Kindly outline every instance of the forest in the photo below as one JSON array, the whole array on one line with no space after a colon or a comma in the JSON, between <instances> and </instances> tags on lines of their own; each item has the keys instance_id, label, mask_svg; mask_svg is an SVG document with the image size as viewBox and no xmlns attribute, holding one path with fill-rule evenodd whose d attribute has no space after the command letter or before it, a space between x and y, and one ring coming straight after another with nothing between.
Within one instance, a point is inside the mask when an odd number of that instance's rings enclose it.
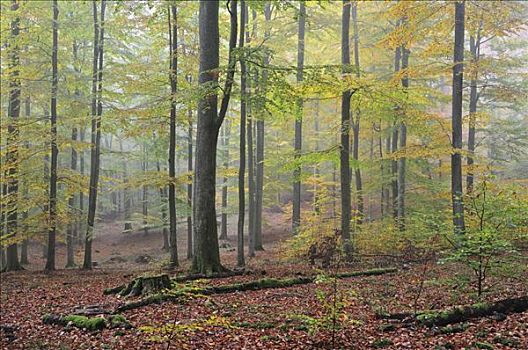
<instances>
[{"instance_id":1,"label":"forest","mask_svg":"<svg viewBox=\"0 0 528 350\"><path fill-rule=\"evenodd\" d=\"M208 349L528 349L528 3L523 1L438 0L425 1L305 0L1 0L0 265L0 349Z\"/></svg>"}]
</instances>

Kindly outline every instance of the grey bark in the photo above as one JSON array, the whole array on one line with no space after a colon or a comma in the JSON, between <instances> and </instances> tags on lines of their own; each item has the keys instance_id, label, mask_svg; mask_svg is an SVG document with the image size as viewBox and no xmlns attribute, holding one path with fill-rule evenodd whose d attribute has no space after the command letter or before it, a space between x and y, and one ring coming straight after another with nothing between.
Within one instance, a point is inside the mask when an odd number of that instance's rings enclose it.
<instances>
[{"instance_id":1,"label":"grey bark","mask_svg":"<svg viewBox=\"0 0 528 350\"><path fill-rule=\"evenodd\" d=\"M474 163L475 141L475 129L477 106L479 96L478 95L477 85L478 79L478 72L475 66L473 75L471 76L470 87L469 116L468 143L468 151L469 155L467 158L468 171L466 181L467 193L471 192L473 188L474 178L472 167ZM480 57L480 44L481 40L480 31L480 26L475 39L474 35L470 37L470 51L472 63L476 66Z\"/></svg>"},{"instance_id":2,"label":"grey bark","mask_svg":"<svg viewBox=\"0 0 528 350\"><path fill-rule=\"evenodd\" d=\"M194 206L193 210L194 226L194 248L192 272L210 275L216 272L221 272L225 270L220 261L218 242L215 201L216 169L216 158L218 134L228 108L236 62L233 52L236 45L237 31L237 1L233 0L230 4L231 25L229 45L229 55L228 70L219 113L217 107L218 98L216 90L200 99L198 107L195 166ZM219 7L219 2L201 0L199 14L200 61L199 74L199 85L204 86L218 86L218 77L216 73L219 66L219 27L218 23Z\"/></svg>"},{"instance_id":3,"label":"grey bark","mask_svg":"<svg viewBox=\"0 0 528 350\"><path fill-rule=\"evenodd\" d=\"M351 214L351 189L350 166L349 154L350 148L350 139L349 135L350 125L350 102L352 94L351 90L346 90L342 93L341 110L341 138L340 161L341 202L341 232L344 244L346 257L350 258L352 251L350 228ZM341 52L343 66L342 71L343 75L350 74L350 47L349 43L350 25L350 13L351 5L350 0L343 0L342 19Z\"/></svg>"},{"instance_id":4,"label":"grey bark","mask_svg":"<svg viewBox=\"0 0 528 350\"><path fill-rule=\"evenodd\" d=\"M94 51L93 66L92 89L92 96L91 145L90 177L87 228L85 238L85 251L83 265L83 269L92 269L92 243L94 236L94 228L96 209L99 178L100 158L100 151L102 103L101 99L102 95L103 62L104 46L104 20L106 5L106 0L102 0L101 5L101 10L100 23L98 23L97 16L97 7L96 0L93 0L93 6L94 28Z\"/></svg>"},{"instance_id":5,"label":"grey bark","mask_svg":"<svg viewBox=\"0 0 528 350\"><path fill-rule=\"evenodd\" d=\"M227 221L228 217L227 213L228 197L228 188L227 183L228 179L227 176L224 176L222 186L222 207L221 226L221 230L220 239L227 239L227 233L228 223ZM225 172L229 169L229 147L230 127L230 123L226 121L223 131L224 133L223 137L224 157L224 162L223 164Z\"/></svg>"},{"instance_id":6,"label":"grey bark","mask_svg":"<svg viewBox=\"0 0 528 350\"><path fill-rule=\"evenodd\" d=\"M304 45L305 32L306 7L302 0L299 4L298 26L297 57L297 74L296 78L298 83L303 82L304 57L305 43ZM297 166L294 170L293 177L294 177L293 188L293 195L292 232L297 234L301 221L301 183L300 179L301 175L301 167ZM303 102L302 98L298 98L295 124L294 155L295 159L299 159L302 149L302 128L303 106Z\"/></svg>"},{"instance_id":7,"label":"grey bark","mask_svg":"<svg viewBox=\"0 0 528 350\"><path fill-rule=\"evenodd\" d=\"M405 230L405 196L406 174L406 160L405 155L399 158L397 167L398 177L398 187L397 208L398 226L401 231ZM404 76L402 79L402 85L405 91L409 86L409 81L407 72L410 50L403 45L401 49L402 54L401 61L401 68L405 71ZM400 139L399 148L405 150L407 142L407 128L406 121L402 119L400 126Z\"/></svg>"},{"instance_id":8,"label":"grey bark","mask_svg":"<svg viewBox=\"0 0 528 350\"><path fill-rule=\"evenodd\" d=\"M393 159L391 162L391 179L392 201L393 217L397 224L398 214L398 161ZM396 153L398 149L399 131L398 124L399 123L395 122L392 127L391 144L391 153ZM395 51L394 69L396 73L400 71L401 51L401 47L397 47Z\"/></svg>"},{"instance_id":9,"label":"grey bark","mask_svg":"<svg viewBox=\"0 0 528 350\"><path fill-rule=\"evenodd\" d=\"M455 30L454 53L454 58L452 92L452 142L453 152L451 156L451 172L452 202L453 222L455 234L461 235L465 233L462 179L462 161L461 157L462 143L462 120L463 70L464 50L465 4L462 0L455 3Z\"/></svg>"},{"instance_id":10,"label":"grey bark","mask_svg":"<svg viewBox=\"0 0 528 350\"><path fill-rule=\"evenodd\" d=\"M192 111L190 108L188 111L188 124L187 147L188 148L187 155L187 169L190 174L193 170L193 128ZM193 253L193 235L192 220L192 216L190 213L187 217L187 259L192 259ZM187 186L187 202L188 208L192 211L193 194L193 190L192 177L190 182ZM188 78L189 84L193 80L189 74Z\"/></svg>"}]
</instances>

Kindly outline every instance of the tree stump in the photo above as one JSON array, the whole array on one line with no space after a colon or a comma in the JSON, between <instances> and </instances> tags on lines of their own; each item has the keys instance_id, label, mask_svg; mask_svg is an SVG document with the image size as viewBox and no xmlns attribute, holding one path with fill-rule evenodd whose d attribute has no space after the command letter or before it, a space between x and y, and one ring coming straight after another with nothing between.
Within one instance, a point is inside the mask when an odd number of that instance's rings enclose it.
<instances>
[{"instance_id":1,"label":"tree stump","mask_svg":"<svg viewBox=\"0 0 528 350\"><path fill-rule=\"evenodd\" d=\"M130 222L125 222L124 227L123 233L128 233L132 232L133 228L132 230L132 223Z\"/></svg>"},{"instance_id":2,"label":"tree stump","mask_svg":"<svg viewBox=\"0 0 528 350\"><path fill-rule=\"evenodd\" d=\"M142 277L139 277L130 282L119 294L126 297L135 297L143 295L154 294L159 292L165 289L169 289L171 286L170 277L166 274L162 274L162 275Z\"/></svg>"}]
</instances>

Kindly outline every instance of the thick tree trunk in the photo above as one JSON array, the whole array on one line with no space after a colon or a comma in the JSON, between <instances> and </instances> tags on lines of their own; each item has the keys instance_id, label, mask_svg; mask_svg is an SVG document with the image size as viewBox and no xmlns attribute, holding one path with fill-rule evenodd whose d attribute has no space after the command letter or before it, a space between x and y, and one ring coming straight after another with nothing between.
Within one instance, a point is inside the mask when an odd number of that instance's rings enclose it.
<instances>
[{"instance_id":1,"label":"thick tree trunk","mask_svg":"<svg viewBox=\"0 0 528 350\"><path fill-rule=\"evenodd\" d=\"M228 195L228 188L227 183L228 179L227 176L224 176L222 186L222 205L221 228L221 233L219 239L227 240L227 231L228 225L227 221L228 217L227 213ZM224 156L224 164L223 162L224 170L227 172L229 168L229 145L230 127L230 123L226 122L224 126L223 132L224 132L223 138Z\"/></svg>"},{"instance_id":2,"label":"thick tree trunk","mask_svg":"<svg viewBox=\"0 0 528 350\"><path fill-rule=\"evenodd\" d=\"M94 27L94 49L93 68L92 91L92 123L91 140L92 146L91 151L90 174L88 213L87 227L85 239L85 251L83 265L83 269L92 269L92 241L94 237L94 228L99 178L100 158L100 148L101 130L100 132L102 109L102 103L101 99L102 95L103 61L104 47L104 20L106 5L106 0L102 0L101 5L100 25L97 19L97 8L96 1L94 0L93 5Z\"/></svg>"},{"instance_id":3,"label":"thick tree trunk","mask_svg":"<svg viewBox=\"0 0 528 350\"><path fill-rule=\"evenodd\" d=\"M304 60L304 53L305 47L304 43L305 33L306 8L304 2L299 2L298 29L298 33L297 68L297 82L299 83L303 81ZM301 175L301 166L297 166L294 170L293 177L293 196L292 233L297 234L301 222L301 183L300 179ZM303 108L303 102L302 98L298 98L295 125L294 150L294 156L297 160L300 157L302 149L302 130Z\"/></svg>"},{"instance_id":4,"label":"thick tree trunk","mask_svg":"<svg viewBox=\"0 0 528 350\"><path fill-rule=\"evenodd\" d=\"M215 90L200 99L198 107L195 166L194 206L193 210L195 242L192 269L192 273L200 273L208 275L225 270L220 261L218 242L215 201L216 169L216 157L218 133L227 111L233 80L236 62L233 55L233 51L236 45L237 29L237 2L234 0L230 2L231 27L229 45L229 55L228 70L219 114L217 110L218 95ZM218 84L218 76L216 72L219 66L219 27L218 23L219 3L201 0L199 14L200 61L199 74L199 85L206 86L213 84Z\"/></svg>"},{"instance_id":5,"label":"thick tree trunk","mask_svg":"<svg viewBox=\"0 0 528 350\"><path fill-rule=\"evenodd\" d=\"M469 155L467 158L468 171L466 181L467 193L471 192L473 188L474 178L473 170L475 146L475 130L478 95L477 87L478 71L476 66L478 62L480 54L480 44L481 40L480 33L480 27L476 38L473 36L470 37L470 51L472 62L474 66L473 68L474 72L471 77L470 86L469 117L468 142L468 151Z\"/></svg>"},{"instance_id":6,"label":"thick tree trunk","mask_svg":"<svg viewBox=\"0 0 528 350\"><path fill-rule=\"evenodd\" d=\"M358 225L362 224L364 216L364 202L362 184L361 170L358 164L355 164L355 181L357 201L357 209L356 222ZM357 1L354 1L352 5L352 15L354 35L354 60L356 76L358 79L360 76L359 46L359 38L357 14ZM353 157L356 163L359 161L359 148L360 126L360 114L361 112L358 106L355 111L355 117L352 117L353 141Z\"/></svg>"},{"instance_id":7,"label":"thick tree trunk","mask_svg":"<svg viewBox=\"0 0 528 350\"><path fill-rule=\"evenodd\" d=\"M451 170L452 200L453 222L455 234L462 235L465 231L462 180L462 161L461 157L462 145L462 117L463 71L464 49L464 33L465 11L465 4L462 0L455 3L455 34L452 97L452 143L453 151L451 157Z\"/></svg>"},{"instance_id":8,"label":"thick tree trunk","mask_svg":"<svg viewBox=\"0 0 528 350\"><path fill-rule=\"evenodd\" d=\"M352 94L350 90L347 90L342 93L341 110L341 139L340 162L341 202L341 232L344 243L345 253L348 260L352 253L352 248L350 232L351 210L351 193L350 162L349 158L350 142L349 134L350 126L350 102ZM343 76L350 74L350 47L349 43L350 21L350 13L351 5L350 0L343 0L342 19L341 52L343 69L342 70Z\"/></svg>"},{"instance_id":9,"label":"thick tree trunk","mask_svg":"<svg viewBox=\"0 0 528 350\"><path fill-rule=\"evenodd\" d=\"M401 231L405 230L405 195L406 173L406 159L403 155L398 161L397 172L398 170L398 194L397 201L398 205L397 208L398 226ZM409 86L409 81L407 72L410 50L403 45L401 49L402 54L401 61L401 68L405 71L404 76L402 79L402 85L405 91ZM407 142L407 128L406 121L402 120L400 127L400 141L399 148L405 150Z\"/></svg>"},{"instance_id":10,"label":"thick tree trunk","mask_svg":"<svg viewBox=\"0 0 528 350\"><path fill-rule=\"evenodd\" d=\"M177 250L177 224L175 179L176 173L176 161L175 157L176 151L176 106L177 80L177 9L175 5L171 5L168 15L169 19L169 35L170 57L170 73L169 77L171 88L170 130L169 151L169 158L168 162L169 168L169 223L170 259L169 267L173 268L179 266Z\"/></svg>"},{"instance_id":11,"label":"thick tree trunk","mask_svg":"<svg viewBox=\"0 0 528 350\"><path fill-rule=\"evenodd\" d=\"M20 96L19 59L19 48L17 43L19 32L19 17L15 16L11 23L11 49L10 66L11 70L9 80L9 102L8 115L9 119L8 126L6 163L7 173L7 184L6 193L8 198L5 210L6 212L6 235L14 237L18 234L18 177L19 167L18 156L19 130L18 121L20 113ZM20 270L22 268L19 262L17 244L13 243L7 247L6 261L5 270L10 271ZM12 1L11 11L15 13L20 9L17 0Z\"/></svg>"},{"instance_id":12,"label":"thick tree trunk","mask_svg":"<svg viewBox=\"0 0 528 350\"><path fill-rule=\"evenodd\" d=\"M246 130L247 88L247 78L245 57L241 57L240 61L241 69L241 98L240 121L239 152L239 164L238 185L239 207L237 233L237 266L241 267L245 266L244 249L244 237L245 215L245 190L246 144ZM247 7L244 0L242 0L241 3L240 33L239 40L239 48L243 50L244 44L245 30L247 19Z\"/></svg>"}]
</instances>

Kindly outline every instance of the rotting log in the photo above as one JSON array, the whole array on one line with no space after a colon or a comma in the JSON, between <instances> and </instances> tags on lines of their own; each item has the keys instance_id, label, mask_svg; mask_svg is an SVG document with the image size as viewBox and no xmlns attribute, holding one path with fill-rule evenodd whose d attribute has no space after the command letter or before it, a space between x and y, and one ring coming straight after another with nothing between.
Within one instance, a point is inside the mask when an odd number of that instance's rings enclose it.
<instances>
[{"instance_id":1,"label":"rotting log","mask_svg":"<svg viewBox=\"0 0 528 350\"><path fill-rule=\"evenodd\" d=\"M528 296L505 299L494 302L486 302L463 306L459 306L442 310L437 310L421 311L415 314L409 313L402 313L379 315L380 318L400 320L409 323L416 323L427 326L445 326L449 324L464 322L472 319L500 314L520 313L528 310Z\"/></svg>"},{"instance_id":2,"label":"rotting log","mask_svg":"<svg viewBox=\"0 0 528 350\"><path fill-rule=\"evenodd\" d=\"M189 295L203 295L224 294L236 292L262 290L260 289L283 288L312 283L316 280L315 276L306 277L288 278L282 279L266 278L249 282L237 283L220 286L213 286L201 288L191 287L185 286L181 289L171 290L170 293L161 293L149 296L140 300L126 303L117 307L115 312L122 312L128 310L134 309L148 305L170 301L177 301ZM387 273L392 273L398 270L394 268L376 269L361 271L346 272L334 275L338 278L346 278L362 276L380 275Z\"/></svg>"},{"instance_id":3,"label":"rotting log","mask_svg":"<svg viewBox=\"0 0 528 350\"><path fill-rule=\"evenodd\" d=\"M43 324L58 325L66 327L71 327L71 326L90 331L99 331L105 328L124 328L128 329L133 327L132 326L125 317L119 314L109 315L105 317L99 316L93 317L89 317L81 315L76 315L72 314L68 315L47 314L42 317Z\"/></svg>"}]
</instances>

